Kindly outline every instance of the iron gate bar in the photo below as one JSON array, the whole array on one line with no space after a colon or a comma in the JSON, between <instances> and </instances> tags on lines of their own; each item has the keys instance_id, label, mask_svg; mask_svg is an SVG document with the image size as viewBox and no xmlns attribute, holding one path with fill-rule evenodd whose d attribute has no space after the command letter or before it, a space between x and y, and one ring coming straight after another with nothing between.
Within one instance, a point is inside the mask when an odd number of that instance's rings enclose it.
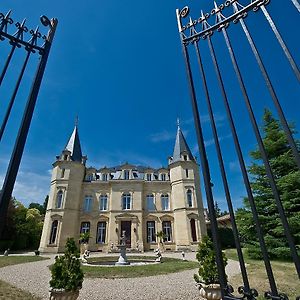
<instances>
[{"instance_id":1,"label":"iron gate bar","mask_svg":"<svg viewBox=\"0 0 300 300\"><path fill-rule=\"evenodd\" d=\"M216 148L220 169L227 202L230 216L235 243L237 249L237 253L239 258L239 263L243 279L244 287L239 287L240 293L246 296L248 300L253 299L258 295L256 290L250 288L249 282L245 265L245 263L242 251L237 227L231 198L230 191L227 178L219 140L215 121L212 106L207 84L206 78L201 57L198 42L198 40L194 40L194 44L199 66L204 91L209 114L210 121L213 133L213 136Z\"/></svg>"},{"instance_id":2,"label":"iron gate bar","mask_svg":"<svg viewBox=\"0 0 300 300\"><path fill-rule=\"evenodd\" d=\"M12 154L4 181L2 191L0 194L0 234L2 234L7 210L9 203L16 178L20 164L24 148L30 125L38 94L45 69L47 61L56 29L58 22L57 18L49 20L46 16L42 16L41 21L44 26L49 26L49 30L43 47L43 51L41 53L40 60L34 79L26 105L25 109ZM42 35L38 32L31 32L32 36L38 38ZM30 44L26 43L30 50Z\"/></svg>"},{"instance_id":3,"label":"iron gate bar","mask_svg":"<svg viewBox=\"0 0 300 300\"><path fill-rule=\"evenodd\" d=\"M222 31L233 66L237 77L250 118L251 123L257 140L260 151L266 170L267 175L269 179L271 188L275 199L276 204L288 243L290 248L292 257L299 277L300 279L300 262L294 242L289 227L284 211L274 177L263 142L255 117L249 97L238 65L232 45L229 37L226 30L225 26L223 26ZM215 3L215 12L218 18L219 17L220 11Z\"/></svg>"},{"instance_id":4,"label":"iron gate bar","mask_svg":"<svg viewBox=\"0 0 300 300\"><path fill-rule=\"evenodd\" d=\"M23 65L20 73L14 90L8 105L6 113L2 122L2 124L0 128L0 143L2 138L2 137L11 112L18 90L24 74L29 58L31 54L31 51L27 51L27 54Z\"/></svg>"},{"instance_id":5,"label":"iron gate bar","mask_svg":"<svg viewBox=\"0 0 300 300\"><path fill-rule=\"evenodd\" d=\"M15 51L16 47L20 47L20 46L15 40L11 40L10 43L12 45L11 49L4 66L0 77L0 87L2 83L2 82L13 55ZM16 40L23 36L23 32L28 32L28 28L25 25L26 19L24 19L20 25L20 23L16 23L16 25L18 28L17 32L13 35L16 39Z\"/></svg>"},{"instance_id":6,"label":"iron gate bar","mask_svg":"<svg viewBox=\"0 0 300 300\"><path fill-rule=\"evenodd\" d=\"M298 1L296 0L291 0L292 2L299 12L300 12L300 5Z\"/></svg>"},{"instance_id":7,"label":"iron gate bar","mask_svg":"<svg viewBox=\"0 0 300 300\"><path fill-rule=\"evenodd\" d=\"M275 24L267 10L263 4L261 7L260 7L262 11L270 25L270 26L274 33L279 43L293 70L298 80L299 82L300 80L300 72L296 63L293 58L293 57L283 39Z\"/></svg>"},{"instance_id":8,"label":"iron gate bar","mask_svg":"<svg viewBox=\"0 0 300 300\"><path fill-rule=\"evenodd\" d=\"M263 232L254 200L250 183L242 153L240 144L238 138L231 111L228 100L223 81L215 53L215 51L210 37L208 34L207 39L211 56L214 66L216 74L219 84L229 123L232 131L234 142L238 157L242 173L243 178L252 212L261 249L268 278L273 295L278 295L277 288L273 273L268 255L267 250L263 236Z\"/></svg>"},{"instance_id":9,"label":"iron gate bar","mask_svg":"<svg viewBox=\"0 0 300 300\"><path fill-rule=\"evenodd\" d=\"M258 64L262 74L266 82L266 85L268 89L273 101L276 108L283 128L285 132L297 164L300 170L300 156L295 142L290 129L287 121L285 117L280 103L273 86L267 71L262 60L258 50L245 23L243 19L244 16L241 15L238 19L245 34ZM238 8L235 2L233 7L237 12Z\"/></svg>"},{"instance_id":10,"label":"iron gate bar","mask_svg":"<svg viewBox=\"0 0 300 300\"><path fill-rule=\"evenodd\" d=\"M217 226L216 216L214 208L214 203L212 191L212 186L208 162L204 143L204 139L201 126L198 107L197 102L195 89L194 87L192 71L190 66L188 50L186 45L182 40L182 49L185 61L185 65L186 69L188 82L191 101L193 111L194 121L199 150L201 163L202 164L203 172L204 183L208 206L211 223L211 227L213 242L214 246L216 250L216 259L219 278L221 289L222 299L226 295L227 281L225 271L225 267L223 263L223 258L221 248L219 243L218 224ZM176 10L177 16L177 21L180 22L179 9Z\"/></svg>"}]
</instances>

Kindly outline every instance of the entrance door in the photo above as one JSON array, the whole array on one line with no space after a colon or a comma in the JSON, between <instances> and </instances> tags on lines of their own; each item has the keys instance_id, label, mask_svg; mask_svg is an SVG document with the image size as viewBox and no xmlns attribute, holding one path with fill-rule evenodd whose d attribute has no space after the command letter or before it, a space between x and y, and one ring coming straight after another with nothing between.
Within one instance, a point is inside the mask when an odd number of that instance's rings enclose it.
<instances>
[{"instance_id":1,"label":"entrance door","mask_svg":"<svg viewBox=\"0 0 300 300\"><path fill-rule=\"evenodd\" d=\"M125 232L126 242L125 240L126 246L127 248L131 248L131 221L121 221L121 231L120 236L122 236L124 230Z\"/></svg>"}]
</instances>

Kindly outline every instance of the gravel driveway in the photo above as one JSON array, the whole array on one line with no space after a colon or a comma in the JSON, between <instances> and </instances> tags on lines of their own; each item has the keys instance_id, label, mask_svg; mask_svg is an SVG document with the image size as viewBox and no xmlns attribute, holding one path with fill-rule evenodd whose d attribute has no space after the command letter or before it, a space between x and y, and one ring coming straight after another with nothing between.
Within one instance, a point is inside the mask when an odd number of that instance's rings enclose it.
<instances>
[{"instance_id":1,"label":"gravel driveway","mask_svg":"<svg viewBox=\"0 0 300 300\"><path fill-rule=\"evenodd\" d=\"M195 269L166 275L162 275L147 277L119 279L95 279L85 278L79 299L101 299L105 300L114 299L118 300L133 299L138 299L156 300L160 299L171 300L179 300L186 299L190 300L199 299L199 293L196 287L193 278L193 274L198 271ZM4 267L0 269L0 279L29 292L44 299L49 299L49 288L50 272L48 266L52 264L54 259L52 254L51 259L35 262ZM240 272L238 262L229 260L226 270L229 277ZM181 253L169 253L164 256L181 258ZM195 260L195 253L186 253L186 258L190 260ZM142 254L147 256L147 253Z\"/></svg>"}]
</instances>

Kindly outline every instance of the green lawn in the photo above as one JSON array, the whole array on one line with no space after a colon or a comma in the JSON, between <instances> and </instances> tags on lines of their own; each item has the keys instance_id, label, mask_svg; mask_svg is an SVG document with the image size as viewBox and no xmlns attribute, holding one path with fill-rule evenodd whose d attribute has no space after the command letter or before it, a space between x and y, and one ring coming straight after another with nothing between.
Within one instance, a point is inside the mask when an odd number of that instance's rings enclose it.
<instances>
[{"instance_id":1,"label":"green lawn","mask_svg":"<svg viewBox=\"0 0 300 300\"><path fill-rule=\"evenodd\" d=\"M6 282L0 280L0 299L13 300L17 299L28 300L37 300L41 298L39 298L29 293L15 287ZM13 265L31 262L43 260L48 259L43 257L37 256L1 256L0 259L0 268L11 265Z\"/></svg>"},{"instance_id":2,"label":"green lawn","mask_svg":"<svg viewBox=\"0 0 300 300\"><path fill-rule=\"evenodd\" d=\"M300 296L300 281L297 276L295 269L294 264L290 262L272 261L271 263L277 285L279 291L288 295L290 299L294 299L298 296ZM261 296L263 292L269 290L269 286L267 276L265 270L263 261L250 259L245 254L245 261L247 265L247 269L251 288L256 288ZM229 279L230 283L234 288L236 290L238 286L242 285L241 275L237 275ZM238 260L235 249L226 249L225 252L227 257L234 260Z\"/></svg>"},{"instance_id":3,"label":"green lawn","mask_svg":"<svg viewBox=\"0 0 300 300\"><path fill-rule=\"evenodd\" d=\"M48 258L43 257L39 256L0 256L0 268L3 267L10 265L20 264L25 263L37 261L48 259Z\"/></svg>"},{"instance_id":4,"label":"green lawn","mask_svg":"<svg viewBox=\"0 0 300 300\"><path fill-rule=\"evenodd\" d=\"M198 267L198 263L191 261L183 261L179 259L163 257L162 263L158 264L153 264L137 266L128 266L120 267L116 266L110 267L96 266L83 266L83 270L86 277L109 278L121 278L144 277L153 276L184 271L182 270L194 269ZM128 256L128 260L132 262L142 260L147 260L154 261L155 257L143 256ZM90 258L88 262L103 261L117 261L119 257L100 257L96 258Z\"/></svg>"}]
</instances>

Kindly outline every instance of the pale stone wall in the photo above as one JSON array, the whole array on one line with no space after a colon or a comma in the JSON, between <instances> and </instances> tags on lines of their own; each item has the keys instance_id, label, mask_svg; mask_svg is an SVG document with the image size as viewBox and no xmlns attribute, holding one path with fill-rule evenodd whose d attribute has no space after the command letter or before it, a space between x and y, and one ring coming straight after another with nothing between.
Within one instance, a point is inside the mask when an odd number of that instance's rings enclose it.
<instances>
[{"instance_id":1,"label":"pale stone wall","mask_svg":"<svg viewBox=\"0 0 300 300\"><path fill-rule=\"evenodd\" d=\"M200 189L200 183L198 167L194 161L186 160L174 162L169 165L170 180L163 181L157 180L147 181L139 179L132 179L132 174L130 180L115 179L106 181L97 180L89 182L84 181L87 170L83 163L61 160L54 162L48 206L40 246L41 252L58 252L63 250L67 237L73 237L78 241L82 222L90 222L90 235L89 246L90 250L107 252L116 251L121 233L121 225L123 221L131 221L131 249L138 251L151 250L157 248L157 242L147 243L147 221L155 221L155 232L162 231L162 221L170 221L172 230L172 240L164 244L165 250L181 250L185 249L196 250L197 242L192 240L191 219L196 219L196 231L198 242L206 233L206 225L204 220L203 207ZM96 244L98 222L106 222L106 239L104 244ZM53 220L58 220L58 225L56 243L49 245L51 227ZM122 193L129 193L131 197L131 209L122 211ZM149 193L154 195L156 209L153 211L147 211L146 197ZM99 211L99 199L101 194L108 195L108 206L106 211ZM161 194L169 194L170 210L162 211ZM58 190L64 190L63 208L56 208L56 199ZM90 212L84 212L84 199L86 195L92 196L92 208ZM192 192L193 205L189 208L186 193L189 188Z\"/></svg>"}]
</instances>

